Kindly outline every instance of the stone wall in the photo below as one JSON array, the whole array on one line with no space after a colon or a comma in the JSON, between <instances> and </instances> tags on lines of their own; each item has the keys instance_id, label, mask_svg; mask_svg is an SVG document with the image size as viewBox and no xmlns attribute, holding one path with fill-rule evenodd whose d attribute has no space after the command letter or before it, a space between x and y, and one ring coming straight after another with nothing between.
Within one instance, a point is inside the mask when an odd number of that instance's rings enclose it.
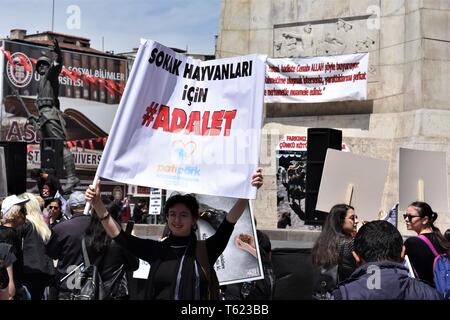
<instances>
[{"instance_id":1,"label":"stone wall","mask_svg":"<svg viewBox=\"0 0 450 320\"><path fill-rule=\"evenodd\" d=\"M306 134L307 127L333 127L343 131L343 140L352 152L390 161L388 176L381 205L382 210L387 210L398 201L398 157L400 147L437 151L445 151L450 155L450 8L450 0L341 0L337 1L317 0L223 0L219 34L216 53L219 58L254 53L266 54L270 57L296 57L364 52L369 52L368 101L308 104L265 104L265 119L262 141L262 162L266 176L265 184L253 204L258 223L263 228L276 228L276 210L275 147L281 134ZM438 225L444 230L450 227L450 214L441 212ZM400 222L400 229L405 234L404 223Z\"/></svg>"}]
</instances>

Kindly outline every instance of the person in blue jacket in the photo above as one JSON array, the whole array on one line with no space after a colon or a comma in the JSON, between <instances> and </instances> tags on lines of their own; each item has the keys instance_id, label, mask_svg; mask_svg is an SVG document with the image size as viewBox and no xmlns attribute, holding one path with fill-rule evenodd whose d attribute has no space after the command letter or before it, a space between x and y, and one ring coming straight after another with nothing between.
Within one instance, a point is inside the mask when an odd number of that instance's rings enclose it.
<instances>
[{"instance_id":1,"label":"person in blue jacket","mask_svg":"<svg viewBox=\"0 0 450 320\"><path fill-rule=\"evenodd\" d=\"M409 272L408 268L404 266L403 261L405 250L402 237L398 230L390 223L386 221L373 221L365 224L360 228L354 240L354 249L353 254L360 267L356 269L348 279L340 284L332 293L333 299L338 300L443 300L443 296L427 283L417 279L409 277Z\"/></svg>"}]
</instances>

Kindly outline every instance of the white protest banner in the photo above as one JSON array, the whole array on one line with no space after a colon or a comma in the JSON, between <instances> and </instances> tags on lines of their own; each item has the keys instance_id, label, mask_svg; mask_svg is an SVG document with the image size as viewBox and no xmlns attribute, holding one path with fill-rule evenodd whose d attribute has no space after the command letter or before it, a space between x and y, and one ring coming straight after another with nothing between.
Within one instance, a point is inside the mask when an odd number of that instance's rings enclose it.
<instances>
[{"instance_id":1,"label":"white protest banner","mask_svg":"<svg viewBox=\"0 0 450 320\"><path fill-rule=\"evenodd\" d=\"M264 88L265 56L252 55L209 61L201 61L187 57L151 40L142 41L117 113L97 172L97 176L129 184L204 194L255 199L257 190L249 184L249 179L259 163L260 140Z\"/></svg>"},{"instance_id":2,"label":"white protest banner","mask_svg":"<svg viewBox=\"0 0 450 320\"><path fill-rule=\"evenodd\" d=\"M337 101L352 100L363 100L367 99L367 74L369 57L368 53L357 54L291 59L267 59L266 66L265 89L265 97L264 101L267 103L307 103Z\"/></svg>"}]
</instances>

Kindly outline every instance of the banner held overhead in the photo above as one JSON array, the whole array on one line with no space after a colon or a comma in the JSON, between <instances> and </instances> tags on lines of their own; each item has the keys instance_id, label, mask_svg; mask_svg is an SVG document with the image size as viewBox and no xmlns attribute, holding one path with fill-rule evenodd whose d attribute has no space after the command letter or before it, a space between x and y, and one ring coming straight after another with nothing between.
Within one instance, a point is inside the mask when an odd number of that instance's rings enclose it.
<instances>
[{"instance_id":1,"label":"banner held overhead","mask_svg":"<svg viewBox=\"0 0 450 320\"><path fill-rule=\"evenodd\" d=\"M125 183L194 193L253 199L256 195L256 189L248 184L248 179L256 169L259 162L259 156L263 100L265 63L266 56L251 55L203 62L187 57L148 39L141 44L129 79L111 130L105 150L97 172L98 176Z\"/></svg>"}]
</instances>

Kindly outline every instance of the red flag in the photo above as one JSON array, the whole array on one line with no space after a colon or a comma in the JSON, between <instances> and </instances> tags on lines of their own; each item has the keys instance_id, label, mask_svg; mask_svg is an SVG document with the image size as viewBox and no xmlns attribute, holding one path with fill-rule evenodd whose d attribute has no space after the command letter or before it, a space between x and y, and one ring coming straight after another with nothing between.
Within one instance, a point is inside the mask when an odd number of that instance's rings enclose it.
<instances>
[{"instance_id":1,"label":"red flag","mask_svg":"<svg viewBox=\"0 0 450 320\"><path fill-rule=\"evenodd\" d=\"M115 81L113 81L106 79L105 80L105 81L112 89L117 90L117 88L114 82Z\"/></svg>"},{"instance_id":2,"label":"red flag","mask_svg":"<svg viewBox=\"0 0 450 320\"><path fill-rule=\"evenodd\" d=\"M15 64L12 59L11 57L11 53L9 51L2 49L3 52L6 58L12 67L15 68Z\"/></svg>"},{"instance_id":3,"label":"red flag","mask_svg":"<svg viewBox=\"0 0 450 320\"><path fill-rule=\"evenodd\" d=\"M122 90L120 91L124 91L125 86L126 85L121 82L117 82L118 87Z\"/></svg>"},{"instance_id":4,"label":"red flag","mask_svg":"<svg viewBox=\"0 0 450 320\"><path fill-rule=\"evenodd\" d=\"M91 150L95 150L94 149L93 139L89 139L88 142L89 142L89 146Z\"/></svg>"},{"instance_id":5,"label":"red flag","mask_svg":"<svg viewBox=\"0 0 450 320\"><path fill-rule=\"evenodd\" d=\"M76 82L77 80L77 78L72 75L71 71L70 71L66 68L63 67L61 73L61 74L65 75L64 74L68 76L72 81Z\"/></svg>"},{"instance_id":6,"label":"red flag","mask_svg":"<svg viewBox=\"0 0 450 320\"><path fill-rule=\"evenodd\" d=\"M84 140L80 140L81 145L82 147L82 151L85 152L85 141Z\"/></svg>"},{"instance_id":7,"label":"red flag","mask_svg":"<svg viewBox=\"0 0 450 320\"><path fill-rule=\"evenodd\" d=\"M27 72L32 72L33 70L32 66L30 65L29 64L26 58L26 57L21 54L18 55L18 56L22 64Z\"/></svg>"},{"instance_id":8,"label":"red flag","mask_svg":"<svg viewBox=\"0 0 450 320\"><path fill-rule=\"evenodd\" d=\"M107 142L107 137L104 137L103 140L103 145L105 148L105 146Z\"/></svg>"},{"instance_id":9,"label":"red flag","mask_svg":"<svg viewBox=\"0 0 450 320\"><path fill-rule=\"evenodd\" d=\"M117 93L120 95L122 95L122 92L119 90L114 81L109 80L105 80L108 85Z\"/></svg>"},{"instance_id":10,"label":"red flag","mask_svg":"<svg viewBox=\"0 0 450 320\"><path fill-rule=\"evenodd\" d=\"M99 78L97 76L96 80L111 94L114 95L114 91L110 88L109 88L105 79Z\"/></svg>"},{"instance_id":11,"label":"red flag","mask_svg":"<svg viewBox=\"0 0 450 320\"><path fill-rule=\"evenodd\" d=\"M79 79L80 79L84 82L83 83L87 85L88 84L86 79L85 79L83 74L80 73L75 70L72 69L71 72L73 75Z\"/></svg>"},{"instance_id":12,"label":"red flag","mask_svg":"<svg viewBox=\"0 0 450 320\"><path fill-rule=\"evenodd\" d=\"M73 146L71 141L67 141L67 143L69 150L73 147Z\"/></svg>"},{"instance_id":13,"label":"red flag","mask_svg":"<svg viewBox=\"0 0 450 320\"><path fill-rule=\"evenodd\" d=\"M98 88L98 85L94 77L91 76L86 74L82 74L83 78L87 79L86 80L97 88Z\"/></svg>"}]
</instances>

